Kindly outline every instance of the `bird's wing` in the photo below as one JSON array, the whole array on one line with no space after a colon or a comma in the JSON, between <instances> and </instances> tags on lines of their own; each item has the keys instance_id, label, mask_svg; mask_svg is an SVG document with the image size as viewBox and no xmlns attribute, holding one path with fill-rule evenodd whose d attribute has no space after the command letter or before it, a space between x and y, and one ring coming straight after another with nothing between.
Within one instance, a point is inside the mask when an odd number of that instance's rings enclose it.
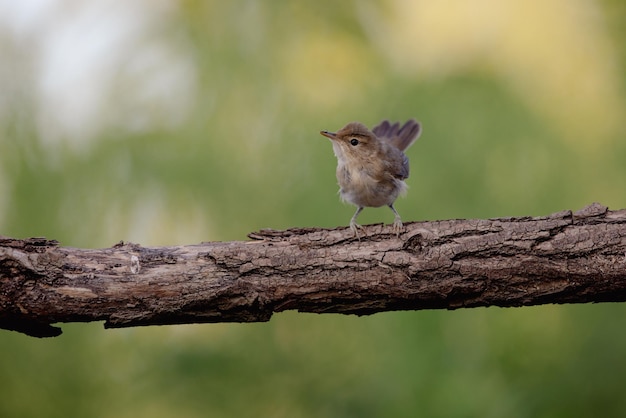
<instances>
[{"instance_id":1,"label":"bird's wing","mask_svg":"<svg viewBox=\"0 0 626 418\"><path fill-rule=\"evenodd\" d=\"M402 151L406 150L417 139L421 133L421 125L413 119L407 121L401 128L399 122L394 123L393 125L387 120L382 121L380 124L373 128L372 132L380 139L388 142L397 148Z\"/></svg>"},{"instance_id":2,"label":"bird's wing","mask_svg":"<svg viewBox=\"0 0 626 418\"><path fill-rule=\"evenodd\" d=\"M386 176L390 176L396 179L403 180L409 177L409 159L405 154L391 145L387 145L387 153L383 159L382 157L384 167L382 171Z\"/></svg>"},{"instance_id":3,"label":"bird's wing","mask_svg":"<svg viewBox=\"0 0 626 418\"><path fill-rule=\"evenodd\" d=\"M397 160L393 167L390 171L394 177L401 180L406 180L409 176L409 162L408 157L404 154L400 152L399 160Z\"/></svg>"}]
</instances>

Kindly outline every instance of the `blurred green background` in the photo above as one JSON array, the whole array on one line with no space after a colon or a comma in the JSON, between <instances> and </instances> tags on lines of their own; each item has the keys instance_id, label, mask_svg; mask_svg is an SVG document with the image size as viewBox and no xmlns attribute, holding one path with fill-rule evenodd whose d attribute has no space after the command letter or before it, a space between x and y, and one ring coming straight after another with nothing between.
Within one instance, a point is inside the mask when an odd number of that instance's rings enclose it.
<instances>
[{"instance_id":1,"label":"blurred green background","mask_svg":"<svg viewBox=\"0 0 626 418\"><path fill-rule=\"evenodd\" d=\"M247 233L262 228L347 225L354 208L339 203L331 145L317 132L337 129L355 119L371 127L384 118L403 121L414 116L423 123L424 135L408 152L412 164L409 195L395 205L405 221L549 214L564 209L576 210L596 200L614 209L625 208L626 6L619 0L344 1L333 2L146 0L132 1L0 0L0 234L15 237L46 236L71 247L108 247L122 240L153 246L245 239ZM103 330L101 324L68 324L60 338L40 340L0 331L0 417L549 417L626 416L626 338L623 322L626 304L383 313L369 317L281 313L265 324L218 324ZM360 223L392 222L390 210L365 209Z\"/></svg>"}]
</instances>

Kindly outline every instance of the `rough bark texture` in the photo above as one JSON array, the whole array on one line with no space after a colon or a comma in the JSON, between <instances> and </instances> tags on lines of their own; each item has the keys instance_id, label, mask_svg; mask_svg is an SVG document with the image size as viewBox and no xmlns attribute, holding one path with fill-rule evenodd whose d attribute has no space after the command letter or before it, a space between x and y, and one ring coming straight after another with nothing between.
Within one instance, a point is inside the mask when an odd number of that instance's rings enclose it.
<instances>
[{"instance_id":1,"label":"rough bark texture","mask_svg":"<svg viewBox=\"0 0 626 418\"><path fill-rule=\"evenodd\" d=\"M399 238L393 234L390 226L372 225L365 227L360 240L355 239L349 229L292 229L284 231L264 230L250 235L251 241L206 243L176 247L146 248L135 244L121 243L106 249L81 249L58 246L58 242L40 238L22 240L0 237L0 327L39 337L57 336L62 332L52 323L105 320L106 328L180 323L268 321L274 312L289 310L322 313L330 312L363 315L384 311L494 306L504 307L553 303L626 301L626 210L610 211L596 203L575 213L564 211L545 217L530 217L483 220L452 220L408 223Z\"/></svg>"}]
</instances>

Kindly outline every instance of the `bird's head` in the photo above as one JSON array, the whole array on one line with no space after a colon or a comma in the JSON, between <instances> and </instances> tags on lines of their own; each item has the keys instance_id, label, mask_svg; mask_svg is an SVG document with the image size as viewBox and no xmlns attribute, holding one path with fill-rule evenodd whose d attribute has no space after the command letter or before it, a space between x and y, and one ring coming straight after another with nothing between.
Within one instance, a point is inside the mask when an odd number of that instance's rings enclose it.
<instances>
[{"instance_id":1,"label":"bird's head","mask_svg":"<svg viewBox=\"0 0 626 418\"><path fill-rule=\"evenodd\" d=\"M321 131L320 133L331 140L335 154L339 160L349 164L354 163L366 164L369 159L377 157L380 147L380 143L376 135L369 130L362 123L356 122L351 122L337 132Z\"/></svg>"}]
</instances>

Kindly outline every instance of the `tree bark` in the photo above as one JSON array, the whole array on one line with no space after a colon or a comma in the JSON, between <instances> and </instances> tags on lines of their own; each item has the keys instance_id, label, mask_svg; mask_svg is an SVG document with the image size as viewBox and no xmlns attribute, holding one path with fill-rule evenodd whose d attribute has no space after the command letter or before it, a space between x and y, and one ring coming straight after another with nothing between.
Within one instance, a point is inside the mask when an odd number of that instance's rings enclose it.
<instances>
[{"instance_id":1,"label":"tree bark","mask_svg":"<svg viewBox=\"0 0 626 418\"><path fill-rule=\"evenodd\" d=\"M366 315L383 311L495 306L506 307L555 303L617 302L626 300L626 210L612 211L597 203L576 212L564 211L545 217L504 218L485 220L452 220L408 223L398 238L390 227L379 224L365 227L359 241L349 229L296 228L283 231L265 230L250 234L251 241L213 242L184 246L152 248L122 242L107 249L81 249L59 246L56 241L39 238L22 240L0 237L0 327L38 337L57 336L62 331L50 324L64 322L83 322L105 320L105 328L187 323L268 321L274 312L293 310L304 312Z\"/></svg>"}]
</instances>

